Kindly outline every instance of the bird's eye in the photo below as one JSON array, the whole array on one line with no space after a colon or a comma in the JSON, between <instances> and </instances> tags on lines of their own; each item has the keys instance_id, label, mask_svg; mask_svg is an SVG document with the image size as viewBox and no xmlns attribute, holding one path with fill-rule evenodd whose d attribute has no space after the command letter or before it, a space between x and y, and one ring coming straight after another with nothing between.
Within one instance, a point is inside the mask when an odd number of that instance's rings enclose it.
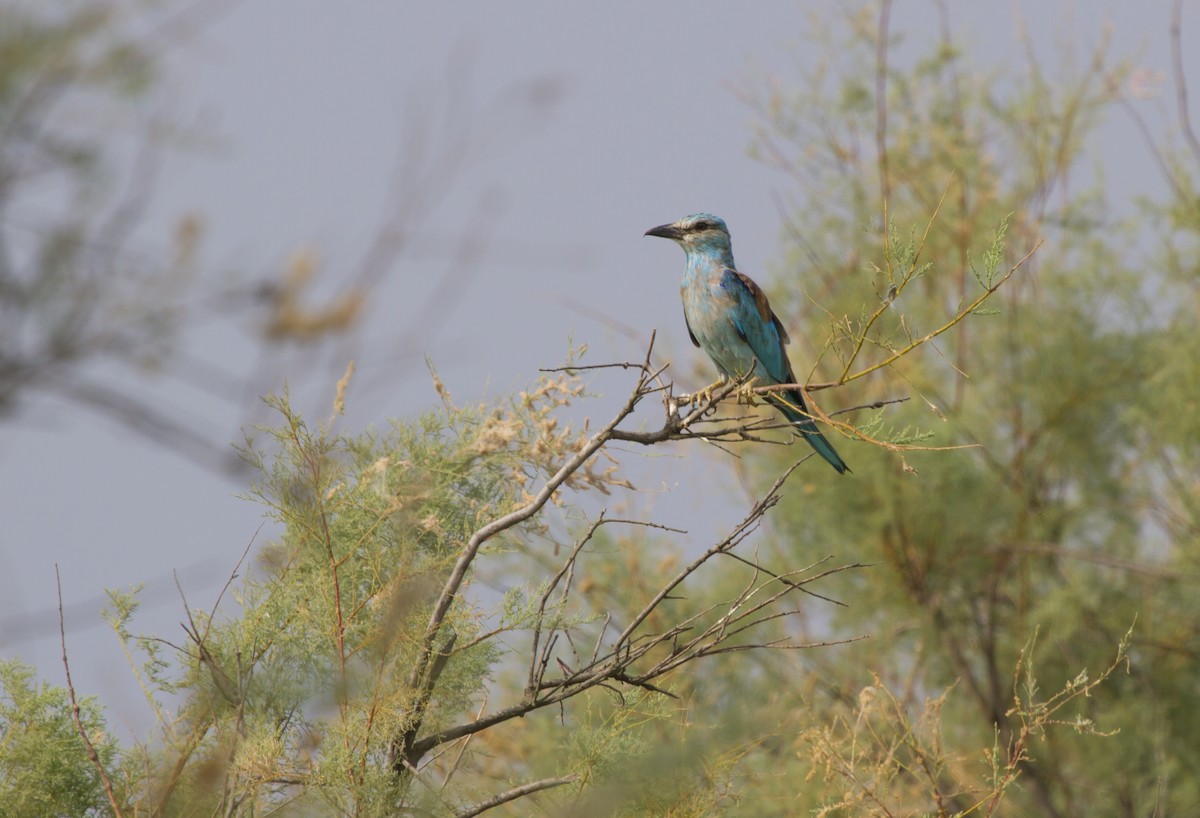
<instances>
[{"instance_id":1,"label":"bird's eye","mask_svg":"<svg viewBox=\"0 0 1200 818\"><path fill-rule=\"evenodd\" d=\"M694 231L703 231L711 229L714 227L713 223L706 221L701 221L693 224L691 229Z\"/></svg>"}]
</instances>

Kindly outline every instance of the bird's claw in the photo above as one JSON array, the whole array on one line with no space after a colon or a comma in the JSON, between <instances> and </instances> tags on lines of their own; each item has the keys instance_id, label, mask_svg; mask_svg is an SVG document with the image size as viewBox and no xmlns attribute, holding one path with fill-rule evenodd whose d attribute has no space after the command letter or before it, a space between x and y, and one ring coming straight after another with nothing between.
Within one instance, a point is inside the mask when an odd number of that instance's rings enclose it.
<instances>
[{"instance_id":1,"label":"bird's claw","mask_svg":"<svg viewBox=\"0 0 1200 818\"><path fill-rule=\"evenodd\" d=\"M715 391L721 388L727 383L726 379L723 377L717 381L702 388L691 395L691 401L694 405L701 406L712 404Z\"/></svg>"},{"instance_id":2,"label":"bird's claw","mask_svg":"<svg viewBox=\"0 0 1200 818\"><path fill-rule=\"evenodd\" d=\"M739 405L743 404L753 406L757 404L757 397L753 390L757 384L758 376L752 376L743 383L740 384L734 394L735 394Z\"/></svg>"}]
</instances>

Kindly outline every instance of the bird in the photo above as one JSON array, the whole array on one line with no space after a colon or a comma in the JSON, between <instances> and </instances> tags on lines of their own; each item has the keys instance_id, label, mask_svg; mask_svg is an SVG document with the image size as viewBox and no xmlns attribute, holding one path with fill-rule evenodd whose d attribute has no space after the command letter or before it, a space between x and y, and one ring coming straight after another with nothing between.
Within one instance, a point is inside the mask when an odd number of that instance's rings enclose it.
<instances>
[{"instance_id":1,"label":"bird","mask_svg":"<svg viewBox=\"0 0 1200 818\"><path fill-rule=\"evenodd\" d=\"M750 277L738 271L733 258L729 229L723 219L708 213L697 213L646 231L645 235L670 239L681 246L687 258L681 288L685 320L692 343L706 353L724 378L737 379L752 377L759 386L797 383L784 346L790 341L786 330L771 308L765 293ZM804 397L799 388L766 395L768 400L777 408L819 455L841 474L851 470L821 432L808 412Z\"/></svg>"}]
</instances>

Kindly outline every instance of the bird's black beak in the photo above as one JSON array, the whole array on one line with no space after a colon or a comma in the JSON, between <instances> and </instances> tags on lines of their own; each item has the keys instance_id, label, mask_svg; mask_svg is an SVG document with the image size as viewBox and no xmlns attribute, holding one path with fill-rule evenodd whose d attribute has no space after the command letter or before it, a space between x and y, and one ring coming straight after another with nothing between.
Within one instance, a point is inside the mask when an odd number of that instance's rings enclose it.
<instances>
[{"instance_id":1,"label":"bird's black beak","mask_svg":"<svg viewBox=\"0 0 1200 818\"><path fill-rule=\"evenodd\" d=\"M644 235L666 238L674 240L680 240L683 236L683 231L673 224L665 224L648 229Z\"/></svg>"}]
</instances>

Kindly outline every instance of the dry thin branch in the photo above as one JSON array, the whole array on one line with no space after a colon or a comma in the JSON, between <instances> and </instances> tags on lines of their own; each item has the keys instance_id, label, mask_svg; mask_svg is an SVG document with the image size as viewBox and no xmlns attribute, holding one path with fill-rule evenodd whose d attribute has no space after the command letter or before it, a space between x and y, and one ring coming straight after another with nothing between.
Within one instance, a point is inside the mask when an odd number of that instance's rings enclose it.
<instances>
[{"instance_id":1,"label":"dry thin branch","mask_svg":"<svg viewBox=\"0 0 1200 818\"><path fill-rule=\"evenodd\" d=\"M882 206L882 227L884 238L884 253L889 282L894 284L894 274L891 265L889 213L890 189L889 157L887 147L887 65L888 31L891 6L891 0L883 0L880 7L880 16L878 40L876 46L876 67L875 86L876 120L875 136L880 189Z\"/></svg>"},{"instance_id":2,"label":"dry thin branch","mask_svg":"<svg viewBox=\"0 0 1200 818\"><path fill-rule=\"evenodd\" d=\"M768 579L752 581L731 600L704 608L659 631L644 633L640 629L663 604L681 598L674 593L684 581L719 554L727 554L755 530L761 518L779 501L778 491L798 463L787 469L765 496L755 504L745 518L722 539L665 583L632 619L606 646L603 641L610 621L606 618L591 657L584 662L576 650L574 669L553 654L560 633L570 638L569 630L543 632L539 623L533 638L542 646L531 660L531 673L524 700L514 705L414 741L408 748L404 762L407 767L437 746L480 732L493 726L564 701L594 687L609 687L614 682L667 694L655 681L681 666L706 656L748 649L799 649L810 646L783 639L734 645L728 642L735 636L780 617L768 611L786 594L804 590L804 585L860 565L843 565L800 579L794 578L817 564L783 576L748 563ZM594 527L577 542L555 583L568 577ZM641 670L634 670L635 665L655 652L662 654ZM557 667L562 675L552 679L545 678L550 667ZM543 593L547 605L552 589ZM701 620L718 615L704 626Z\"/></svg>"},{"instance_id":3,"label":"dry thin branch","mask_svg":"<svg viewBox=\"0 0 1200 818\"><path fill-rule=\"evenodd\" d=\"M961 309L952 319L937 329L910 342L907 346L895 351L885 359L855 373L841 378L836 384L840 385L855 380L890 365L918 347L932 340L950 329L981 306L985 300L998 290L1045 242L1039 240L1031 249L1006 271L1004 275L989 286L966 307Z\"/></svg>"},{"instance_id":4,"label":"dry thin branch","mask_svg":"<svg viewBox=\"0 0 1200 818\"><path fill-rule=\"evenodd\" d=\"M525 784L500 793L485 801L457 813L455 818L472 818L493 808L533 793L565 785L578 780L578 775L569 775L556 778L543 779Z\"/></svg>"},{"instance_id":5,"label":"dry thin branch","mask_svg":"<svg viewBox=\"0 0 1200 818\"><path fill-rule=\"evenodd\" d=\"M80 708L70 672L65 639L65 628L62 604L61 579L57 562L55 566L59 617L60 641L62 649L62 657L74 722L89 759L96 770L114 814L119 818L124 814L118 802L112 784L95 747L82 721Z\"/></svg>"},{"instance_id":6,"label":"dry thin branch","mask_svg":"<svg viewBox=\"0 0 1200 818\"><path fill-rule=\"evenodd\" d=\"M798 461L788 468L775 482L762 499L755 503L749 514L728 535L683 569L670 581L659 590L618 636L615 643L618 651L630 637L638 626L645 621L663 600L711 557L733 547L745 537L765 514L767 510L778 502L778 493L784 482L798 466Z\"/></svg>"},{"instance_id":7,"label":"dry thin branch","mask_svg":"<svg viewBox=\"0 0 1200 818\"><path fill-rule=\"evenodd\" d=\"M526 687L526 695L531 696L536 689L536 680L539 676L539 664L543 674L553 645L547 644L543 653L539 655L539 642L542 638L545 610L553 591L564 578L568 578L561 591L559 606L564 602L570 586L570 578L579 555L583 548L592 538L601 525L607 522L603 510L599 517L578 540L572 551L558 572L547 585L540 599L536 621L534 626L529 675ZM549 636L553 636L556 629L552 627Z\"/></svg>"},{"instance_id":8,"label":"dry thin branch","mask_svg":"<svg viewBox=\"0 0 1200 818\"><path fill-rule=\"evenodd\" d=\"M572 475L584 466L612 437L617 425L630 415L647 393L648 379L655 376L650 364L654 341L652 336L637 382L628 399L612 420L596 433L548 479L530 502L477 530L464 545L434 607L422 641L421 650L409 678L409 688L422 689L434 657L434 642L480 548L491 538L524 522L538 513ZM412 748L411 752L416 752L416 730L413 725L419 726L422 714L418 712L414 716L409 727L389 747L389 761L398 773L397 756L401 748Z\"/></svg>"},{"instance_id":9,"label":"dry thin branch","mask_svg":"<svg viewBox=\"0 0 1200 818\"><path fill-rule=\"evenodd\" d=\"M206 625L205 635L201 634L176 576L176 583L188 622L181 625L185 633L197 647L198 661L207 667L214 683L222 696L231 705L240 706L242 699L240 690L241 679L236 686L208 649L204 641L209 629ZM212 625L210 616L208 625Z\"/></svg>"},{"instance_id":10,"label":"dry thin branch","mask_svg":"<svg viewBox=\"0 0 1200 818\"><path fill-rule=\"evenodd\" d=\"M1179 121L1187 143L1195 159L1200 163L1200 141L1197 137L1192 125L1188 105L1188 96L1181 44L1182 18L1182 0L1176 0L1173 6L1170 28L1170 42Z\"/></svg>"},{"instance_id":11,"label":"dry thin branch","mask_svg":"<svg viewBox=\"0 0 1200 818\"><path fill-rule=\"evenodd\" d=\"M615 429L611 432L610 439L625 442L632 442L647 446L663 442L699 438L710 441L716 439L735 439L750 440L749 432L762 427L759 422L715 429L693 430L693 426L708 419L719 402L744 386L743 381L731 380L699 399L694 395L673 395L668 389L666 398L667 420L661 428L647 432L637 432ZM682 405L695 405L694 409L682 415L678 412Z\"/></svg>"},{"instance_id":12,"label":"dry thin branch","mask_svg":"<svg viewBox=\"0 0 1200 818\"><path fill-rule=\"evenodd\" d=\"M950 189L948 183L927 223L920 242L914 253L912 261L899 283L895 282L889 255L887 262L889 273L889 288L878 306L865 323L860 331L856 345L844 365L840 380L844 380L860 354L871 329L881 316L888 311L902 293L905 288L916 276L919 268L918 262L933 225L936 221ZM890 252L888 246L890 242L891 226L885 222L884 226L885 242L885 254ZM880 159L884 164L886 170L886 159ZM886 198L885 200L885 220L886 218Z\"/></svg>"},{"instance_id":13,"label":"dry thin branch","mask_svg":"<svg viewBox=\"0 0 1200 818\"><path fill-rule=\"evenodd\" d=\"M851 413L856 411L880 409L886 406L907 402L911 398L906 396L901 398L884 399L841 409L829 413L829 417L833 417L838 415Z\"/></svg>"},{"instance_id":14,"label":"dry thin branch","mask_svg":"<svg viewBox=\"0 0 1200 818\"><path fill-rule=\"evenodd\" d=\"M781 582L787 584L804 593L840 607L848 607L846 603L809 590L801 584L795 582L761 565L733 552L726 551L725 555L766 574ZM815 565L832 559L832 555L824 558Z\"/></svg>"}]
</instances>

